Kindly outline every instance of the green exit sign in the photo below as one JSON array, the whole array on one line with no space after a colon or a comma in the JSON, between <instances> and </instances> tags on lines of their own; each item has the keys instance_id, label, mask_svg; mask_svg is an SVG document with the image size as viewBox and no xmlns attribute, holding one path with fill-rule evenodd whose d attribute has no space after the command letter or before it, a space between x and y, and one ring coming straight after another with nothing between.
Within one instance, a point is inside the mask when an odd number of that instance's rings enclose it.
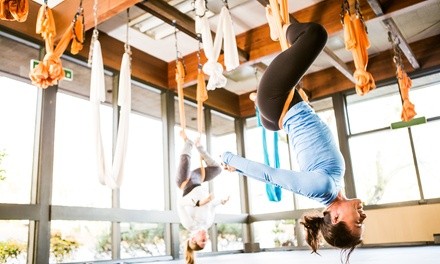
<instances>
[{"instance_id":1,"label":"green exit sign","mask_svg":"<svg viewBox=\"0 0 440 264\"><path fill-rule=\"evenodd\" d=\"M73 72L72 70L67 68L63 68L65 77L64 75L63 81L64 80L71 81L73 80ZM33 59L31 59L30 64L31 69L35 68L40 62L40 61Z\"/></svg>"}]
</instances>

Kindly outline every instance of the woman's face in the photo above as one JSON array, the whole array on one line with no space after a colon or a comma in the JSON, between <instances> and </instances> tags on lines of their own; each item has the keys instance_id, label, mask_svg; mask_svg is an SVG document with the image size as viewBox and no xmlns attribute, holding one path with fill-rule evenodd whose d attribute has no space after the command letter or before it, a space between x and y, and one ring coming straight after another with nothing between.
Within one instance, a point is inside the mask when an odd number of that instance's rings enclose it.
<instances>
[{"instance_id":1,"label":"woman's face","mask_svg":"<svg viewBox=\"0 0 440 264\"><path fill-rule=\"evenodd\" d=\"M204 248L207 242L208 238L207 231L205 230L200 230L193 236L192 241L198 245L199 247Z\"/></svg>"},{"instance_id":2,"label":"woman's face","mask_svg":"<svg viewBox=\"0 0 440 264\"><path fill-rule=\"evenodd\" d=\"M360 237L362 237L364 226L363 222L366 217L366 215L363 210L362 201L359 199L349 199L340 203L337 209L336 207L336 222L342 221L346 223L351 231L353 235L357 235Z\"/></svg>"}]
</instances>

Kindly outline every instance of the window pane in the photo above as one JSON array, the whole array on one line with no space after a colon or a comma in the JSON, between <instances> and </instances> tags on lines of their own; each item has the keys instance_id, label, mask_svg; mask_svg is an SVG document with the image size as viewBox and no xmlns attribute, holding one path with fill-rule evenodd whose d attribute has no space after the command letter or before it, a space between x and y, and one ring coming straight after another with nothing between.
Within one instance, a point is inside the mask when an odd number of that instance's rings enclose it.
<instances>
[{"instance_id":1,"label":"window pane","mask_svg":"<svg viewBox=\"0 0 440 264\"><path fill-rule=\"evenodd\" d=\"M138 223L121 223L121 258L134 258L141 257L158 256L165 255L166 251L164 237L165 224L145 223L140 224Z\"/></svg>"},{"instance_id":2,"label":"window pane","mask_svg":"<svg viewBox=\"0 0 440 264\"><path fill-rule=\"evenodd\" d=\"M29 225L29 221L18 221L0 220L0 263L26 263L27 254Z\"/></svg>"},{"instance_id":3,"label":"window pane","mask_svg":"<svg viewBox=\"0 0 440 264\"><path fill-rule=\"evenodd\" d=\"M419 171L421 178L422 186L425 199L434 198L440 198L439 185L440 187L440 174L437 166L440 164L440 141L439 137L440 133L440 121L434 121L424 124L411 127L412 135L413 135L415 148Z\"/></svg>"},{"instance_id":4,"label":"window pane","mask_svg":"<svg viewBox=\"0 0 440 264\"><path fill-rule=\"evenodd\" d=\"M413 80L413 87L410 91L410 101L412 101L415 106L415 110L417 113L417 117L424 116L427 118L436 117L440 116L440 108L438 104L438 98L440 98L440 84L437 82L440 78L440 73L434 75L421 78ZM415 88L415 84L422 82L435 81L431 79L436 77L436 83L430 83L420 88ZM421 81L424 79L426 81Z\"/></svg>"},{"instance_id":5,"label":"window pane","mask_svg":"<svg viewBox=\"0 0 440 264\"><path fill-rule=\"evenodd\" d=\"M285 189L281 189L281 200L277 202L270 200L268 192L266 190L266 183L249 178L248 180L250 197L249 199L251 214L266 213L293 210L293 193ZM247 121L245 135L246 157L251 160L265 164L265 160L263 146L263 127L256 126L256 119L254 118ZM290 168L289 155L289 149L286 134L282 131L278 131L278 148L280 168L288 169ZM275 132L266 130L266 137L268 156L270 166L275 167L275 158L274 154L276 150L274 147Z\"/></svg>"},{"instance_id":6,"label":"window pane","mask_svg":"<svg viewBox=\"0 0 440 264\"><path fill-rule=\"evenodd\" d=\"M229 151L236 152L237 148L236 141L235 127L234 120L215 111L211 111L212 113L211 117L212 125L211 132L212 130L211 153L212 157L220 163L221 163L220 155L225 151ZM224 169L222 173L213 180L213 190L218 197L223 197L225 198L229 196L229 201L223 205L215 208L217 213L231 214L235 213L237 214L241 213L241 208L239 182L239 178Z\"/></svg>"},{"instance_id":7,"label":"window pane","mask_svg":"<svg viewBox=\"0 0 440 264\"><path fill-rule=\"evenodd\" d=\"M78 221L64 221L59 220L51 222L51 234L50 257L50 263L89 261L98 260L106 260L111 259L111 250L110 223L106 222Z\"/></svg>"},{"instance_id":8,"label":"window pane","mask_svg":"<svg viewBox=\"0 0 440 264\"><path fill-rule=\"evenodd\" d=\"M253 224L254 229L255 233L255 242L258 242L260 244L260 248L290 247L297 245L295 234L295 220L288 219L290 220L265 221L257 222Z\"/></svg>"},{"instance_id":9,"label":"window pane","mask_svg":"<svg viewBox=\"0 0 440 264\"><path fill-rule=\"evenodd\" d=\"M217 231L218 251L240 250L244 248L243 243L243 224L237 224L239 223L235 224L217 224Z\"/></svg>"},{"instance_id":10,"label":"window pane","mask_svg":"<svg viewBox=\"0 0 440 264\"><path fill-rule=\"evenodd\" d=\"M379 204L415 200L420 199L419 192L407 129L400 129L396 130L378 132L350 138L349 142L356 188L357 196L367 204Z\"/></svg>"},{"instance_id":11,"label":"window pane","mask_svg":"<svg viewBox=\"0 0 440 264\"><path fill-rule=\"evenodd\" d=\"M349 133L353 134L385 127L389 127L392 122L400 121L401 111L402 105L397 85L391 85L389 86L381 87L371 91L367 94L363 96L355 95L346 96L347 106L347 112L349 127Z\"/></svg>"},{"instance_id":12,"label":"window pane","mask_svg":"<svg viewBox=\"0 0 440 264\"><path fill-rule=\"evenodd\" d=\"M100 184L97 173L96 154L95 144L92 138L92 129L91 110L89 101L78 97L70 96L58 91L57 95L54 152L54 162L53 195L52 200L55 205L96 207L111 207L111 189L105 186ZM109 106L101 105L101 129L105 150L106 158L110 158L111 152L112 120L113 111Z\"/></svg>"},{"instance_id":13,"label":"window pane","mask_svg":"<svg viewBox=\"0 0 440 264\"><path fill-rule=\"evenodd\" d=\"M130 124L124 177L120 189L120 193L121 207L128 209L164 210L164 183L163 162L162 122L139 114L130 114Z\"/></svg>"},{"instance_id":14,"label":"window pane","mask_svg":"<svg viewBox=\"0 0 440 264\"><path fill-rule=\"evenodd\" d=\"M31 202L31 188L33 159L34 139L37 105L37 88L24 82L12 79L0 74L0 118L1 122L0 137L0 203L20 203L25 204Z\"/></svg>"}]
</instances>

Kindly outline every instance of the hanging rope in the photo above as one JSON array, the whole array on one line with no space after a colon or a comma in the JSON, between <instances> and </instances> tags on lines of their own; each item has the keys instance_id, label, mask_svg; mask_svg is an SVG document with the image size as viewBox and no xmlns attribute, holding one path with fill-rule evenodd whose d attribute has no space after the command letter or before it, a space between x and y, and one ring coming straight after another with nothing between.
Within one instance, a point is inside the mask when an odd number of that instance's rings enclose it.
<instances>
[{"instance_id":1,"label":"hanging rope","mask_svg":"<svg viewBox=\"0 0 440 264\"><path fill-rule=\"evenodd\" d=\"M207 57L207 61L203 66L203 72L209 76L207 87L208 90L212 90L226 86L227 79L223 74L223 66L218 61L222 44L222 40L224 40L224 63L227 71L231 71L239 66L239 61L235 35L232 24L232 21L228 7L227 1L223 0L224 5L221 10L219 17L214 44L212 39L211 32L207 16L205 15L207 11L205 0L195 0L194 4L196 15L196 30L197 34L201 34L205 56Z\"/></svg>"},{"instance_id":2,"label":"hanging rope","mask_svg":"<svg viewBox=\"0 0 440 264\"><path fill-rule=\"evenodd\" d=\"M184 65L181 58L180 57L180 53L178 48L177 29L176 25L176 21L173 21L174 29L175 44L176 54L176 61L175 78L177 85L178 100L179 106L179 111L180 125L182 130L185 131L186 127L186 122L184 106L184 98L183 87L185 76L185 70Z\"/></svg>"},{"instance_id":3,"label":"hanging rope","mask_svg":"<svg viewBox=\"0 0 440 264\"><path fill-rule=\"evenodd\" d=\"M351 51L353 56L355 67L356 69L353 76L356 81L355 88L358 95L363 95L375 88L375 84L372 74L366 71L368 63L368 54L367 50L370 46L367 31L360 8L359 0L356 0L355 7L355 14L350 15L350 6L348 0L343 0L341 7L340 17L344 32L345 46L347 50Z\"/></svg>"},{"instance_id":4,"label":"hanging rope","mask_svg":"<svg viewBox=\"0 0 440 264\"><path fill-rule=\"evenodd\" d=\"M72 54L76 54L83 48L85 30L84 27L84 12L81 1L78 9L72 22L69 26L56 47L54 49L54 39L56 35L56 29L52 11L45 2L40 8L37 16L36 29L36 33L41 35L45 42L46 54L43 59L36 67L32 69L29 76L33 84L41 88L46 88L50 86L58 84L58 81L64 79L64 72L60 58L66 49L71 40L73 39L71 51Z\"/></svg>"},{"instance_id":5,"label":"hanging rope","mask_svg":"<svg viewBox=\"0 0 440 264\"><path fill-rule=\"evenodd\" d=\"M202 69L201 58L200 59L201 53L201 37L199 33L198 38L198 50L197 54L198 62L197 88L197 93L196 97L197 101L197 111L198 131L200 136L203 132L203 103L208 99L208 95L207 91L204 77L204 73Z\"/></svg>"},{"instance_id":6,"label":"hanging rope","mask_svg":"<svg viewBox=\"0 0 440 264\"><path fill-rule=\"evenodd\" d=\"M399 47L399 42L398 38L389 31L388 34L388 38L392 45L393 52L394 56L393 57L393 61L396 67L396 75L398 82L399 91L402 103L401 120L406 122L412 120L416 114L414 104L411 103L409 99L409 91L412 85L412 80L408 76L404 69L404 65L402 59L401 51Z\"/></svg>"},{"instance_id":7,"label":"hanging rope","mask_svg":"<svg viewBox=\"0 0 440 264\"><path fill-rule=\"evenodd\" d=\"M125 50L122 59L119 80L118 91L118 104L120 108L117 136L113 158L113 162L108 161L105 157L105 153L102 141L100 110L101 102L105 102L105 95L106 91L105 86L104 71L101 48L97 32L93 43L93 52L91 56L92 65L91 74L90 98L92 113L92 117L96 150L96 160L98 168L98 176L100 183L114 189L119 188L122 183L124 171L124 167L127 148L129 123L129 117L131 110L131 51L128 42L128 20L127 25L127 38L124 46ZM129 10L127 10L127 18L129 21ZM95 0L95 11L97 7L97 0ZM97 10L94 15L97 16ZM96 30L97 21L95 27Z\"/></svg>"},{"instance_id":8,"label":"hanging rope","mask_svg":"<svg viewBox=\"0 0 440 264\"><path fill-rule=\"evenodd\" d=\"M29 11L29 4L28 0L3 0L0 4L0 19L3 20L22 22L25 22L27 19Z\"/></svg>"}]
</instances>

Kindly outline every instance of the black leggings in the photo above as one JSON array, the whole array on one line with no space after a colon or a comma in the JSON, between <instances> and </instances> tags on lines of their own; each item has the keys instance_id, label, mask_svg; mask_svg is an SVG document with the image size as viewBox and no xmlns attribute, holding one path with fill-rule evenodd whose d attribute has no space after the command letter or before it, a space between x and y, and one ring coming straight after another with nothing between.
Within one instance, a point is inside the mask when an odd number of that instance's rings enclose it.
<instances>
[{"instance_id":1,"label":"black leggings","mask_svg":"<svg viewBox=\"0 0 440 264\"><path fill-rule=\"evenodd\" d=\"M286 36L288 41L291 45L288 49L279 54L270 64L262 76L257 92L257 105L260 112L262 124L266 129L275 131L280 130L278 122L282 113L283 107L290 92L294 88L323 49L327 40L327 32L322 26L316 23L301 23L294 21L287 29ZM299 94L295 93L293 102L301 100Z\"/></svg>"}]
</instances>

